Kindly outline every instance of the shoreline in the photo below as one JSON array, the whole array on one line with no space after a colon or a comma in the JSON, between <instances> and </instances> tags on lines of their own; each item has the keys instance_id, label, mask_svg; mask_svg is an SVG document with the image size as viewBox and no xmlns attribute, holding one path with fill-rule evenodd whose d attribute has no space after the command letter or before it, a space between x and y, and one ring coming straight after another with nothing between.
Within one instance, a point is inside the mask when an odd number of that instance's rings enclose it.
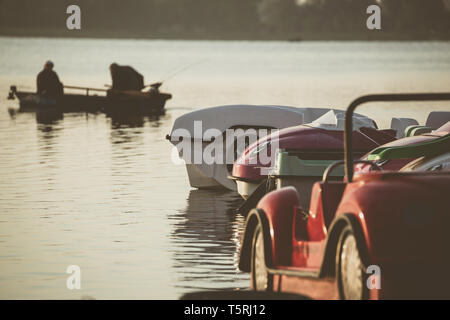
<instances>
[{"instance_id":1,"label":"shoreline","mask_svg":"<svg viewBox=\"0 0 450 320\"><path fill-rule=\"evenodd\" d=\"M0 31L0 36L5 37L17 37L24 38L28 37L37 38L56 38L109 39L161 40L184 40L207 41L281 41L292 42L315 41L418 41L443 42L450 41L450 32L448 35L432 36L425 34L419 34L411 36L400 35L399 33L392 33L384 31L366 31L362 33L305 33L301 35L261 34L248 33L236 34L231 34L216 36L202 34L198 34L189 32L185 34L162 32L157 32L152 35L139 33L130 34L129 32L105 31L67 30L56 30L52 29L46 30L38 30L7 28L2 28Z\"/></svg>"}]
</instances>

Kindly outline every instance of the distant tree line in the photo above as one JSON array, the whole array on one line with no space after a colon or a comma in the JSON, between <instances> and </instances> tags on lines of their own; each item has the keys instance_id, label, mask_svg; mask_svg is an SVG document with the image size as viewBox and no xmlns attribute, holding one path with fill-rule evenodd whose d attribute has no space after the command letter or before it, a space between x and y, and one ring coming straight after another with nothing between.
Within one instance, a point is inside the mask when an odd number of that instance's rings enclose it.
<instances>
[{"instance_id":1,"label":"distant tree line","mask_svg":"<svg viewBox=\"0 0 450 320\"><path fill-rule=\"evenodd\" d=\"M0 0L0 34L9 35L115 37L205 39L282 39L286 40L317 39L450 39L450 0L444 0L125 0ZM382 9L382 31L371 31L366 28L366 8L372 4L378 4ZM78 4L81 8L82 31L70 31L66 29L66 7L71 4Z\"/></svg>"}]
</instances>

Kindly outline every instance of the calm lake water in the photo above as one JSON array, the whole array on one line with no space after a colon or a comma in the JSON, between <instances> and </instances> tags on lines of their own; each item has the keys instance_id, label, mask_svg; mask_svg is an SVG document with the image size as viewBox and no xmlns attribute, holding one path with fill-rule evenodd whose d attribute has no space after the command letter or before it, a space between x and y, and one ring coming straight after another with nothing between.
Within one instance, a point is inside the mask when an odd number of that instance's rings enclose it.
<instances>
[{"instance_id":1,"label":"calm lake water","mask_svg":"<svg viewBox=\"0 0 450 320\"><path fill-rule=\"evenodd\" d=\"M176 166L170 161L171 146L165 139L175 119L186 112L203 107L227 104L277 104L299 106L345 108L353 98L365 93L415 91L445 91L450 89L450 43L434 42L419 43L307 42L252 42L52 39L38 38L0 38L0 112L0 298L77 299L88 297L99 299L178 299L183 293L206 289L248 289L250 276L237 270L237 249L245 218L233 212L242 201L234 192L205 191L190 189L184 166ZM167 114L157 119L111 119L103 115L65 114L63 119L47 124L37 122L35 113L14 113L8 109L18 109L18 102L6 100L9 85L16 84L20 89L35 90L35 77L47 59L52 60L61 79L67 85L102 87L110 82L108 68L111 62L132 65L144 75L147 82L163 80L186 65L197 64L168 80L161 88L174 95L167 105ZM430 109L430 104L413 104L409 107L386 105L366 110L382 125L387 125L393 115L416 117L423 122ZM68 290L66 268L70 265L79 265L82 273L81 290ZM448 105L432 104L433 109L448 109Z\"/></svg>"}]
</instances>

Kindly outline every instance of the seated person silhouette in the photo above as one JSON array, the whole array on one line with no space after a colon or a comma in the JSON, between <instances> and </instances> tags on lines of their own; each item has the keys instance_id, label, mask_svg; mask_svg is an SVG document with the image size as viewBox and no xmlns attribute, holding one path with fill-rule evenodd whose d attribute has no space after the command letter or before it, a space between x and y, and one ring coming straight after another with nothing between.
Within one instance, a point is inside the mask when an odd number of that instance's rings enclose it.
<instances>
[{"instance_id":1,"label":"seated person silhouette","mask_svg":"<svg viewBox=\"0 0 450 320\"><path fill-rule=\"evenodd\" d=\"M63 84L61 83L57 74L53 69L54 65L52 61L47 61L44 65L43 70L38 74L37 79L37 94L47 97L57 97L63 95Z\"/></svg>"},{"instance_id":2,"label":"seated person silhouette","mask_svg":"<svg viewBox=\"0 0 450 320\"><path fill-rule=\"evenodd\" d=\"M129 66L121 66L115 63L110 64L110 69L112 80L112 90L116 91L141 91L144 87L144 77L133 68Z\"/></svg>"}]
</instances>

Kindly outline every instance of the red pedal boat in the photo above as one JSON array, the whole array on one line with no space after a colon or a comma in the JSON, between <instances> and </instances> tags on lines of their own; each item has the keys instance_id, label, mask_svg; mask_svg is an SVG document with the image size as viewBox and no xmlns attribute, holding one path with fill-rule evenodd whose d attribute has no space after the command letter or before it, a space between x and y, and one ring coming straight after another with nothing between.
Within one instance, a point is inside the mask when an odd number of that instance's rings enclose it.
<instances>
[{"instance_id":1,"label":"red pedal boat","mask_svg":"<svg viewBox=\"0 0 450 320\"><path fill-rule=\"evenodd\" d=\"M329 176L343 162L338 162L327 168L322 181L314 184L309 203L304 203L296 188L287 187L268 193L247 216L244 234L241 243L239 267L242 271L251 272L251 287L255 290L298 293L318 299L383 299L450 298L448 269L450 265L449 242L447 227L450 222L449 207L450 173L449 168L450 134L442 128L438 137L423 143L376 149L363 160L354 161L352 125L352 116L356 107L363 103L375 101L425 101L450 100L450 93L429 94L395 94L363 96L355 100L347 110L345 127L345 179L341 181L330 181ZM405 159L416 158L415 163L399 171L386 170L377 162L390 161L397 158ZM354 173L354 163L363 163L371 166L373 171Z\"/></svg>"}]
</instances>

